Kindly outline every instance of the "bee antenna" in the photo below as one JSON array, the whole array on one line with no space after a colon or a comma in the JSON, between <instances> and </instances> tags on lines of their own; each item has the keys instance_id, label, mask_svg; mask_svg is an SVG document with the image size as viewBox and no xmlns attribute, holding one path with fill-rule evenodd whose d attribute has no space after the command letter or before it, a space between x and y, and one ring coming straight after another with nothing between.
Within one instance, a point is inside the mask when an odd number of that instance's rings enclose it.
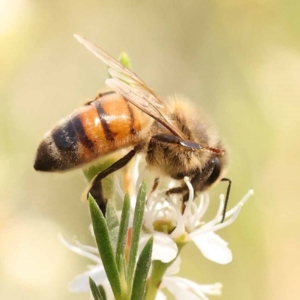
<instances>
[{"instance_id":1,"label":"bee antenna","mask_svg":"<svg viewBox=\"0 0 300 300\"><path fill-rule=\"evenodd\" d=\"M206 150L215 154L220 157L224 156L225 152L225 150L220 149L212 147L210 147L207 146L202 148L202 149Z\"/></svg>"}]
</instances>

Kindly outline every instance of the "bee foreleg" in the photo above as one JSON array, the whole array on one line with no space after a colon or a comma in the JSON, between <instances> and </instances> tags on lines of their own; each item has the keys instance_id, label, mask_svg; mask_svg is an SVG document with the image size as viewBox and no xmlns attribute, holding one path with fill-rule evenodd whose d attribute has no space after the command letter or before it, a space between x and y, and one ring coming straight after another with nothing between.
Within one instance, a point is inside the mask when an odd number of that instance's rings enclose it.
<instances>
[{"instance_id":1,"label":"bee foreleg","mask_svg":"<svg viewBox=\"0 0 300 300\"><path fill-rule=\"evenodd\" d=\"M168 195L172 194L179 194L184 192L189 190L188 189L186 185L184 185L184 186L172 188L168 190L167 189L166 195L170 196Z\"/></svg>"},{"instance_id":2,"label":"bee foreleg","mask_svg":"<svg viewBox=\"0 0 300 300\"><path fill-rule=\"evenodd\" d=\"M159 184L159 179L157 176L154 181L154 183L151 190L150 194L154 192L157 188Z\"/></svg>"},{"instance_id":3,"label":"bee foreleg","mask_svg":"<svg viewBox=\"0 0 300 300\"><path fill-rule=\"evenodd\" d=\"M134 149L129 152L123 157L111 165L111 166L104 170L94 177L91 183L91 186L88 193L90 193L93 197L98 205L104 216L105 216L106 210L107 200L104 196L102 185L102 179L103 179L112 173L124 167L134 156L141 148L141 146L139 145L134 147Z\"/></svg>"},{"instance_id":4,"label":"bee foreleg","mask_svg":"<svg viewBox=\"0 0 300 300\"><path fill-rule=\"evenodd\" d=\"M177 144L182 146L186 148L193 149L199 149L203 148L202 146L197 143L191 141L187 141L183 140L172 134L159 134L152 137L152 143L154 139L156 143L157 142L162 142L170 144Z\"/></svg>"},{"instance_id":5,"label":"bee foreleg","mask_svg":"<svg viewBox=\"0 0 300 300\"><path fill-rule=\"evenodd\" d=\"M223 222L225 218L227 207L229 199L230 192L231 188L231 183L232 183L230 179L226 178L222 178L221 181L227 181L228 183L225 199L224 206L222 214L222 218L220 223L224 223Z\"/></svg>"},{"instance_id":6,"label":"bee foreleg","mask_svg":"<svg viewBox=\"0 0 300 300\"><path fill-rule=\"evenodd\" d=\"M157 142L169 143L174 144L180 144L180 139L176 136L172 134L159 134L152 136L150 143Z\"/></svg>"}]
</instances>

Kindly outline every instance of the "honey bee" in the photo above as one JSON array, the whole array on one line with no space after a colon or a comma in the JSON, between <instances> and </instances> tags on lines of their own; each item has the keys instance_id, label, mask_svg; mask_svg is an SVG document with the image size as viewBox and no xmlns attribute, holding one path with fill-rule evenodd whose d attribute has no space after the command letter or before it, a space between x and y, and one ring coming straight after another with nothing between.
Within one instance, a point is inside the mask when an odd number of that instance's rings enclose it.
<instances>
[{"instance_id":1,"label":"honey bee","mask_svg":"<svg viewBox=\"0 0 300 300\"><path fill-rule=\"evenodd\" d=\"M36 171L64 171L87 164L102 156L124 148L132 148L126 155L98 174L93 179L89 188L89 192L95 199L101 210L105 213L107 201L104 195L101 181L107 176L123 167L138 153L144 153L146 162L149 167L158 170L160 174L181 181L181 186L169 189L167 194L178 193L182 194L183 203L188 200L189 194L188 189L183 180L187 175L196 193L203 191L220 181L227 181L228 183L222 221L224 220L231 185L231 181L223 177L226 171L227 163L227 152L219 137L206 122L204 116L195 111L194 107L182 99L177 97L169 101L164 101L158 96L134 73L101 49L82 37L75 35L76 39L108 66L108 71L111 77L104 82L111 90L107 92L98 94L94 100L87 103L59 122L52 130L48 131L38 148L34 166Z\"/></svg>"}]
</instances>

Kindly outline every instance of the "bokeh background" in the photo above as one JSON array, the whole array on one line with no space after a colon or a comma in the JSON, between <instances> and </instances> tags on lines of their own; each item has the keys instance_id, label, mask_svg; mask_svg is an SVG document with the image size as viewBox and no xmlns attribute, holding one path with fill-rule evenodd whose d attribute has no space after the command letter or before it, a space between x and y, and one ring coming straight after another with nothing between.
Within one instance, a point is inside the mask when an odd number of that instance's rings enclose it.
<instances>
[{"instance_id":1,"label":"bokeh background","mask_svg":"<svg viewBox=\"0 0 300 300\"><path fill-rule=\"evenodd\" d=\"M299 199L300 133L300 18L300 2L296 0L283 0L163 1L66 1L0 0L0 210L0 299L88 299L88 294L70 294L67 289L68 282L85 269L88 261L71 253L58 241L57 234L61 233L70 241L76 236L84 243L91 243L88 227L90 222L87 205L78 201L86 183L80 170L64 174L43 174L34 172L32 165L38 143L45 132L59 119L65 116L86 100L94 97L107 76L105 66L84 49L73 37L73 33L81 34L116 56L125 49L130 55L134 70L156 91L163 96L175 93L183 94L205 109L230 147L231 163L228 176L234 181L230 206L236 204L251 187L256 193L243 209L237 221L219 233L229 244L234 256L233 262L225 266L218 265L203 258L192 244L184 248L181 274L200 283L222 282L224 286L222 299L239 300L263 300L300 299L300 204ZM222 183L210 193L217 200L217 194L224 191Z\"/></svg>"}]
</instances>

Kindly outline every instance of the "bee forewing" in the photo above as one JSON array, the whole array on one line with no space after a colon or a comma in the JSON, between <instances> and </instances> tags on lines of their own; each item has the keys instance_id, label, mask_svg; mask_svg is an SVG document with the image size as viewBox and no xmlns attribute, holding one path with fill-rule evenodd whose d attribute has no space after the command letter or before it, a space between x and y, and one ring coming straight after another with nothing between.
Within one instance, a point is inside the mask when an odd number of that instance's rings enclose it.
<instances>
[{"instance_id":1,"label":"bee forewing","mask_svg":"<svg viewBox=\"0 0 300 300\"><path fill-rule=\"evenodd\" d=\"M110 67L109 72L112 78L106 80L106 84L114 90L119 93L127 99L134 105L166 127L171 132L175 135L185 140L185 137L181 130L168 119L163 111L170 112L166 103L160 99L155 94L135 73L128 69L115 59L103 50L99 48L89 41L77 35L74 35L76 39L95 55Z\"/></svg>"},{"instance_id":2,"label":"bee forewing","mask_svg":"<svg viewBox=\"0 0 300 300\"><path fill-rule=\"evenodd\" d=\"M123 65L111 56L106 52L92 43L86 39L81 37L81 36L74 34L74 37L90 51L97 57L99 58L106 64L114 70L124 75L126 74L126 75L131 78L135 80L134 81L146 86L146 85L135 73L128 69Z\"/></svg>"},{"instance_id":3,"label":"bee forewing","mask_svg":"<svg viewBox=\"0 0 300 300\"><path fill-rule=\"evenodd\" d=\"M163 112L160 105L159 109L156 105L152 105L154 96L151 94L146 92L142 89L128 85L119 79L117 78L110 78L105 81L108 86L115 91L120 94L124 97L134 105L157 121L163 125L172 133L180 138L185 139L184 135L168 118Z\"/></svg>"},{"instance_id":4,"label":"bee forewing","mask_svg":"<svg viewBox=\"0 0 300 300\"><path fill-rule=\"evenodd\" d=\"M137 83L136 80L129 76L128 75L128 74L121 73L110 67L108 68L108 72L112 78L117 78L123 81L127 84L132 85L137 85ZM140 83L138 83L139 87L140 85Z\"/></svg>"},{"instance_id":5,"label":"bee forewing","mask_svg":"<svg viewBox=\"0 0 300 300\"><path fill-rule=\"evenodd\" d=\"M113 77L119 78L125 82L137 85L142 87L149 92L155 96L155 102L157 103L166 104L162 100L158 98L155 94L140 77L135 74L134 72L127 68L114 58L106 52L89 41L75 34L74 37L90 51L97 57L99 58L106 64L110 67L109 70L110 75Z\"/></svg>"}]
</instances>

